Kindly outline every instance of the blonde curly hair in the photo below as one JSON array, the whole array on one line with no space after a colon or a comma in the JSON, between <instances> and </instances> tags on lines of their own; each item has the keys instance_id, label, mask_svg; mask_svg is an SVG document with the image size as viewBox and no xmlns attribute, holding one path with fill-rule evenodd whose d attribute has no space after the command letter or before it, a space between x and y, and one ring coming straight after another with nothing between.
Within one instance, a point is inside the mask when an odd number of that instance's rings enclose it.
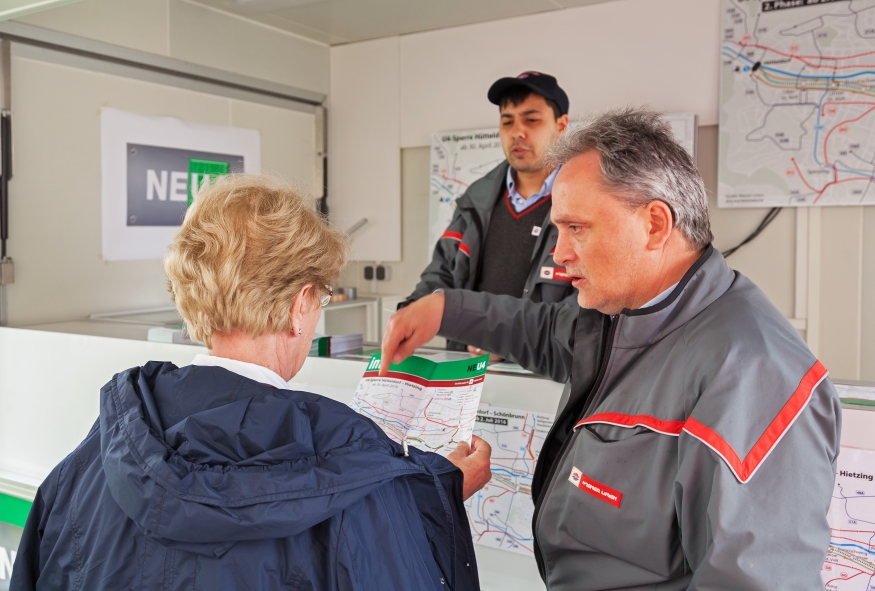
<instances>
[{"instance_id":1,"label":"blonde curly hair","mask_svg":"<svg viewBox=\"0 0 875 591\"><path fill-rule=\"evenodd\" d=\"M255 337L268 333L290 331L290 307L296 295L308 284L312 284L314 297L324 293L326 286L335 282L349 255L349 242L345 235L332 227L299 193L283 182L266 176L241 174L222 177L199 192L164 260L169 292L185 322L192 338L212 347L212 335L216 332L226 333L234 329Z\"/></svg>"}]
</instances>

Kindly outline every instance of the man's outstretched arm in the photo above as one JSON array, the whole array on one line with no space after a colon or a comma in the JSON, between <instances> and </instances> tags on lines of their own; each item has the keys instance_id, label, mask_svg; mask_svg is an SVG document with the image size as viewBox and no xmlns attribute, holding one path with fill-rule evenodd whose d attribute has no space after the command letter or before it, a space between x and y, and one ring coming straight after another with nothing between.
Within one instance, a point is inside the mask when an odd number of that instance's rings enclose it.
<instances>
[{"instance_id":1,"label":"man's outstretched arm","mask_svg":"<svg viewBox=\"0 0 875 591\"><path fill-rule=\"evenodd\" d=\"M600 322L601 315L595 312L581 314L578 306L566 303L544 304L511 297L464 290L448 290L424 297L390 317L383 341L383 358L398 363L437 335L468 343L511 360L532 371L560 382L566 381L570 377L575 333L580 315L584 321Z\"/></svg>"}]
</instances>

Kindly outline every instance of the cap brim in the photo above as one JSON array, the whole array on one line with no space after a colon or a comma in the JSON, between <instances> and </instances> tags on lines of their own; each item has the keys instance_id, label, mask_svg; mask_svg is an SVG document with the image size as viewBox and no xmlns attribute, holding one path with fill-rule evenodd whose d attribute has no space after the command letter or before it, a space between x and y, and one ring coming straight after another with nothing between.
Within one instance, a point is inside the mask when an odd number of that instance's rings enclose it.
<instances>
[{"instance_id":1,"label":"cap brim","mask_svg":"<svg viewBox=\"0 0 875 591\"><path fill-rule=\"evenodd\" d=\"M535 86L526 82L524 79L509 77L498 79L489 89L487 95L488 100L495 105L500 105L500 100L507 90L515 86L525 87L542 96L542 90Z\"/></svg>"}]
</instances>

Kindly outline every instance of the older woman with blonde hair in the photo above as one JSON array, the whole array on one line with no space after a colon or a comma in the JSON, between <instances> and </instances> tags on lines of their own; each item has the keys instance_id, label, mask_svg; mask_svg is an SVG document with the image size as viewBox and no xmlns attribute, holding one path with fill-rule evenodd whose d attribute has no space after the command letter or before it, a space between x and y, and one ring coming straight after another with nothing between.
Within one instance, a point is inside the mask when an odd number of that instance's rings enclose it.
<instances>
[{"instance_id":1,"label":"older woman with blonde hair","mask_svg":"<svg viewBox=\"0 0 875 591\"><path fill-rule=\"evenodd\" d=\"M211 355L198 355L189 367L154 361L119 373L101 389L100 418L81 445L54 470L40 488L24 531L10 589L142 589L473 590L479 587L471 537L462 501L489 480L489 447L481 442L462 447L449 459L412 449L408 456L373 423L342 404L314 394L291 390L288 382L304 364L321 309L348 256L348 240L324 221L305 199L283 184L263 177L241 175L224 178L199 193L164 261L169 289L192 337L205 343Z\"/></svg>"}]
</instances>

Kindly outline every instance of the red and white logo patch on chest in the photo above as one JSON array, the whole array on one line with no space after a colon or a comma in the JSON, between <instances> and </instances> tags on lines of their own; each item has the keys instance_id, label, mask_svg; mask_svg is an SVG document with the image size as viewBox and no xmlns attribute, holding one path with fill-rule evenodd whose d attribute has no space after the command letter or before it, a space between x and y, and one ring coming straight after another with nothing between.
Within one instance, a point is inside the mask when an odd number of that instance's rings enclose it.
<instances>
[{"instance_id":1,"label":"red and white logo patch on chest","mask_svg":"<svg viewBox=\"0 0 875 591\"><path fill-rule=\"evenodd\" d=\"M603 501L620 509L623 494L587 476L574 466L568 480L578 488Z\"/></svg>"},{"instance_id":2,"label":"red and white logo patch on chest","mask_svg":"<svg viewBox=\"0 0 875 591\"><path fill-rule=\"evenodd\" d=\"M565 267L558 267L542 266L540 270L540 278L549 279L568 282L572 282L572 278L568 276L564 268Z\"/></svg>"}]
</instances>

